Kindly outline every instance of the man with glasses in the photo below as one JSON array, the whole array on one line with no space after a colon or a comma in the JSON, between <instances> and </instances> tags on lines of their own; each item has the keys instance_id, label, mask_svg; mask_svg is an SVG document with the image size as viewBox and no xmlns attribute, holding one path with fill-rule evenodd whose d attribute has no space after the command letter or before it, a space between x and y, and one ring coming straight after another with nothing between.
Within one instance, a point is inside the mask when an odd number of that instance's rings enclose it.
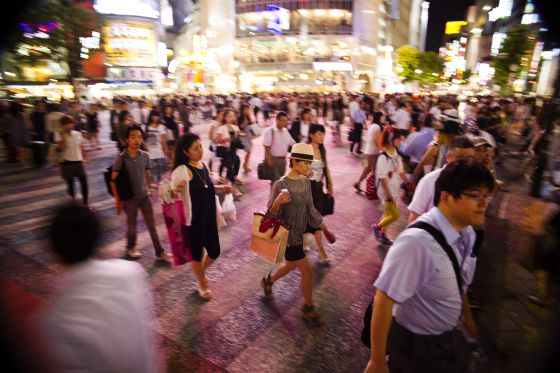
<instances>
[{"instance_id":1,"label":"man with glasses","mask_svg":"<svg viewBox=\"0 0 560 373\"><path fill-rule=\"evenodd\" d=\"M436 181L445 167L443 168L437 169L429 173L422 178L416 187L413 198L408 207L409 212L410 212L408 220L409 224L416 220L418 217L427 212L434 206L434 197ZM468 161L474 159L475 153L474 143L467 136L459 136L454 138L446 155L447 163L462 160Z\"/></svg>"},{"instance_id":2,"label":"man with glasses","mask_svg":"<svg viewBox=\"0 0 560 373\"><path fill-rule=\"evenodd\" d=\"M495 178L485 167L476 163L460 161L448 164L441 172L435 184L434 207L398 236L385 258L380 274L374 284L377 289L373 302L373 313L371 325L371 357L365 372L394 372L435 373L451 371L452 343L453 331L463 315L465 326L474 338L478 338L476 327L472 319L465 290L472 281L477 259L472 252L475 241L475 233L472 227L484 225L485 213L495 188Z\"/></svg>"}]
</instances>

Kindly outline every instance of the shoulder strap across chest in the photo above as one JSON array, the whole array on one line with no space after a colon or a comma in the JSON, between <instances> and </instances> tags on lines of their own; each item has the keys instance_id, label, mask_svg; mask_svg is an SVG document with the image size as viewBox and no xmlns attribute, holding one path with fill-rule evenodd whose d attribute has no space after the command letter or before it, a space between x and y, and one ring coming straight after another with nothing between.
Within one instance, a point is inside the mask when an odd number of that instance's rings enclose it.
<instances>
[{"instance_id":1,"label":"shoulder strap across chest","mask_svg":"<svg viewBox=\"0 0 560 373\"><path fill-rule=\"evenodd\" d=\"M448 255L449 259L452 263L455 274L460 296L462 297L463 291L463 284L460 267L455 253L452 248L447 242L443 234L437 229L433 226L428 223L419 221L421 222L415 222L407 228L416 228L424 230L430 234L438 243Z\"/></svg>"}]
</instances>

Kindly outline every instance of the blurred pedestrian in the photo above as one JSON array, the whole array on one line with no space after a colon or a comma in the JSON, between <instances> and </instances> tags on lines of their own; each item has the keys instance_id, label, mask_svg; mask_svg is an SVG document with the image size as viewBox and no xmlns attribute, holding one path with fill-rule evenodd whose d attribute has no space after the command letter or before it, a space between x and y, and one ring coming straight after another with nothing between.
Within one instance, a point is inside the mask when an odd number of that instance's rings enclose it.
<instances>
[{"instance_id":1,"label":"blurred pedestrian","mask_svg":"<svg viewBox=\"0 0 560 373\"><path fill-rule=\"evenodd\" d=\"M63 153L63 161L60 165L61 175L67 184L67 193L75 200L74 178L78 178L81 187L82 199L83 204L87 206L89 191L86 172L83 163L90 164L85 154L83 143L82 133L74 130L74 119L70 116L61 117L61 124L62 130L55 133L54 139Z\"/></svg>"},{"instance_id":2,"label":"blurred pedestrian","mask_svg":"<svg viewBox=\"0 0 560 373\"><path fill-rule=\"evenodd\" d=\"M16 149L17 158L20 164L24 168L31 168L30 159L30 153L28 147L31 140L31 124L29 116L24 110L23 104L13 101L10 106L10 112L8 118L8 122L10 137L10 144L12 148Z\"/></svg>"},{"instance_id":3,"label":"blurred pedestrian","mask_svg":"<svg viewBox=\"0 0 560 373\"><path fill-rule=\"evenodd\" d=\"M73 203L61 207L56 213L49 229L49 237L52 248L64 266L62 270L63 278L55 299L50 306L44 319L45 341L55 368L56 372L157 372L154 356L154 342L149 324L152 320L152 301L146 274L139 264L117 259L103 261L94 259L101 240L102 228L98 218L91 210Z\"/></svg>"},{"instance_id":4,"label":"blurred pedestrian","mask_svg":"<svg viewBox=\"0 0 560 373\"><path fill-rule=\"evenodd\" d=\"M127 147L124 151L117 156L113 164L113 169L111 177L111 186L115 200L116 214L120 215L122 208L126 212L127 218L127 236L126 255L132 259L137 259L141 257L141 254L136 247L137 243L137 219L138 209L142 212L143 217L149 232L155 251L156 258L165 261L169 261L170 255L166 253L161 245L156 228L154 215L152 205L150 198L151 194L150 184L152 179L150 158L148 153L140 149L143 142L144 131L137 124L126 128L125 139ZM121 202L115 181L123 168L126 168L130 184L132 188L133 194L132 198Z\"/></svg>"},{"instance_id":5,"label":"blurred pedestrian","mask_svg":"<svg viewBox=\"0 0 560 373\"><path fill-rule=\"evenodd\" d=\"M381 145L385 150L378 156L376 167L376 176L377 194L383 203L384 209L383 215L377 224L374 224L372 227L376 240L382 244L387 245L391 245L392 241L386 236L386 227L399 219L400 215L397 202L398 202L401 183L408 184L408 179L404 170L402 160L397 151L402 139L400 131L393 127L387 127L382 136Z\"/></svg>"},{"instance_id":6,"label":"blurred pedestrian","mask_svg":"<svg viewBox=\"0 0 560 373\"><path fill-rule=\"evenodd\" d=\"M324 126L317 124L311 124L309 131L308 143L313 146L314 156L311 165L311 171L309 176L313 202L316 209L322 215L326 215L327 202L327 198L333 198L333 185L326 154L326 149L324 145L324 140L326 131ZM310 233L314 235L317 247L318 255L320 262L326 265L330 265L330 260L324 248L322 230L317 228L308 227L305 233ZM325 189L324 180L326 181L327 194L324 190Z\"/></svg>"},{"instance_id":7,"label":"blurred pedestrian","mask_svg":"<svg viewBox=\"0 0 560 373\"><path fill-rule=\"evenodd\" d=\"M274 182L282 177L286 171L286 156L290 147L296 143L286 128L288 120L288 115L284 112L279 112L276 116L276 125L266 129L263 134L263 145L265 149L265 161L272 170L271 187L274 183Z\"/></svg>"}]
</instances>

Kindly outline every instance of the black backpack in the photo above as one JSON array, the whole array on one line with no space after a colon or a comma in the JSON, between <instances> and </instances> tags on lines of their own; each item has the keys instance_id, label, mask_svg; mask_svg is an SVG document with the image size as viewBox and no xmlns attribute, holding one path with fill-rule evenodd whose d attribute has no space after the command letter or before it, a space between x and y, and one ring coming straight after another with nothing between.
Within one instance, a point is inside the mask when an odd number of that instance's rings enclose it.
<instances>
[{"instance_id":1,"label":"black backpack","mask_svg":"<svg viewBox=\"0 0 560 373\"><path fill-rule=\"evenodd\" d=\"M428 223L422 222L415 222L407 228L418 228L427 231L439 244L444 250L452 263L454 270L460 295L462 298L462 278L460 272L460 268L456 256L451 247L447 242L443 234L437 229ZM371 347L371 324L373 309L373 299L369 304L364 315L364 323L361 335L361 342L368 347Z\"/></svg>"},{"instance_id":2,"label":"black backpack","mask_svg":"<svg viewBox=\"0 0 560 373\"><path fill-rule=\"evenodd\" d=\"M116 186L119 197L121 201L126 201L132 199L134 195L130 178L129 174L125 166L124 160L121 158L122 162L122 166L120 171L115 181ZM113 193L111 187L111 180L113 169L112 165L108 167L104 173L104 176L108 193L113 197Z\"/></svg>"}]
</instances>

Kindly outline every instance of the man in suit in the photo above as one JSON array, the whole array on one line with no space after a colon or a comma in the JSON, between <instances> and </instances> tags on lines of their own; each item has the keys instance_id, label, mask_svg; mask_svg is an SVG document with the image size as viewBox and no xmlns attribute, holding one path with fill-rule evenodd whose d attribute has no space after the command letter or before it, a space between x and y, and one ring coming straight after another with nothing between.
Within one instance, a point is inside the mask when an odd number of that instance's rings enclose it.
<instances>
[{"instance_id":1,"label":"man in suit","mask_svg":"<svg viewBox=\"0 0 560 373\"><path fill-rule=\"evenodd\" d=\"M304 108L301 113L300 118L302 119L292 122L289 132L293 139L298 143L308 143L309 128L312 123L312 113L310 108Z\"/></svg>"}]
</instances>

